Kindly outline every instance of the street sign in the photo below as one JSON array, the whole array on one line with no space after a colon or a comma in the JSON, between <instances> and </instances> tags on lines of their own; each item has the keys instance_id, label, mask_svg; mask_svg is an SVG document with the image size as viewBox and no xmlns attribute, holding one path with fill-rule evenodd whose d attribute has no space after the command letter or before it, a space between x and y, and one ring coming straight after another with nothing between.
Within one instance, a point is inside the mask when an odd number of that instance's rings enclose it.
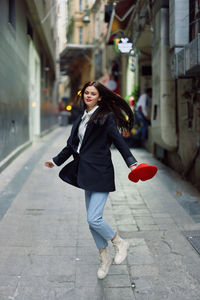
<instances>
[{"instance_id":1,"label":"street sign","mask_svg":"<svg viewBox=\"0 0 200 300\"><path fill-rule=\"evenodd\" d=\"M118 43L118 45L117 45L120 52L123 53L129 53L133 48L133 44L130 40L129 38L125 37L126 38L121 38Z\"/></svg>"}]
</instances>

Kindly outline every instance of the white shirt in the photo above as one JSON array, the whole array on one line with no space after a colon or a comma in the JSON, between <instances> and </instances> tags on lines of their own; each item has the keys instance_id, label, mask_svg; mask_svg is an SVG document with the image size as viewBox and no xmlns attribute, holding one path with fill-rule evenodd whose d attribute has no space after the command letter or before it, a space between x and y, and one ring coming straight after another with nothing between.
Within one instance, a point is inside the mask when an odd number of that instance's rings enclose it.
<instances>
[{"instance_id":1,"label":"white shirt","mask_svg":"<svg viewBox=\"0 0 200 300\"><path fill-rule=\"evenodd\" d=\"M77 150L78 154L80 151L80 150L82 143L85 133L87 126L88 123L92 115L96 110L99 106L94 107L92 110L91 109L88 113L85 109L85 111L82 117L82 121L80 122L78 132L79 144Z\"/></svg>"},{"instance_id":2,"label":"white shirt","mask_svg":"<svg viewBox=\"0 0 200 300\"><path fill-rule=\"evenodd\" d=\"M149 96L145 93L140 96L136 105L136 109L138 110L140 106L142 109L142 113L143 111L144 116L148 116L147 108L151 106L151 100Z\"/></svg>"}]
</instances>

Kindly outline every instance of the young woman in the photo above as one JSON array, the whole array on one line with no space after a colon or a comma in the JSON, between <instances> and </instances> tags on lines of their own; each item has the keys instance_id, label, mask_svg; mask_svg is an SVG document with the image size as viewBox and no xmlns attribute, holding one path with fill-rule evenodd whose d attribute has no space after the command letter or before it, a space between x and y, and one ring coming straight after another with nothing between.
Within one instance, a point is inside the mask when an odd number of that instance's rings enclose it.
<instances>
[{"instance_id":1,"label":"young woman","mask_svg":"<svg viewBox=\"0 0 200 300\"><path fill-rule=\"evenodd\" d=\"M111 257L107 250L108 241L111 240L113 244L115 252L114 263L121 264L127 256L127 251L129 246L128 242L122 239L106 222L103 218L103 212L109 193L115 190L114 175L114 171L111 156L110 147L112 142L120 152L124 159L128 167L132 170L137 167L137 162L119 132L118 128L123 129L130 129L133 125L133 114L127 103L119 96L112 92L100 83L94 81L86 83L81 92L81 101L83 102L85 110L82 116L77 119L73 125L70 136L67 142L67 146L51 161L44 163L47 167L52 168L55 163L58 167L65 162L73 154L74 160L68 164L60 171L59 175L61 179L75 186L85 190L85 200L89 227L97 247L99 250L101 263L97 273L98 279L103 279L107 274L112 261Z\"/></svg>"}]
</instances>

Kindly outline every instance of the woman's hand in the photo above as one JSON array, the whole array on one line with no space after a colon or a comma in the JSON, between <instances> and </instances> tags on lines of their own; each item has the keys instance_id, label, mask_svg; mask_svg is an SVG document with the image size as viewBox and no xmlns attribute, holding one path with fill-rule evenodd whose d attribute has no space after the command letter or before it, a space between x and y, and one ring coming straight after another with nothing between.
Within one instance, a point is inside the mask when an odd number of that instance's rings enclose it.
<instances>
[{"instance_id":1,"label":"woman's hand","mask_svg":"<svg viewBox=\"0 0 200 300\"><path fill-rule=\"evenodd\" d=\"M47 161L46 163L45 161L45 166L49 168L53 168L54 166L54 165L51 161Z\"/></svg>"}]
</instances>

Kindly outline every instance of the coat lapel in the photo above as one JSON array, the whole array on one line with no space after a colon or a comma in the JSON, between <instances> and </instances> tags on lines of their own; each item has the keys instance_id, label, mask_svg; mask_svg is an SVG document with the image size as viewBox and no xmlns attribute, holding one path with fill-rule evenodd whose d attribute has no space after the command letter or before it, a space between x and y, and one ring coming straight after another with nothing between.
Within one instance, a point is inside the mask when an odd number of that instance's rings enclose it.
<instances>
[{"instance_id":1,"label":"coat lapel","mask_svg":"<svg viewBox=\"0 0 200 300\"><path fill-rule=\"evenodd\" d=\"M78 130L79 125L81 121L82 115L80 115L76 120L73 126L73 130L72 134L73 138L75 133L76 135L76 131Z\"/></svg>"},{"instance_id":2,"label":"coat lapel","mask_svg":"<svg viewBox=\"0 0 200 300\"><path fill-rule=\"evenodd\" d=\"M71 143L72 147L74 144L75 148L77 143L78 143L78 128L81 121L82 115L80 115L76 120L73 125L72 129L71 138Z\"/></svg>"},{"instance_id":3,"label":"coat lapel","mask_svg":"<svg viewBox=\"0 0 200 300\"><path fill-rule=\"evenodd\" d=\"M87 126L84 136L81 146L81 149L83 147L91 133L93 129L94 125L93 123L89 123Z\"/></svg>"}]
</instances>

